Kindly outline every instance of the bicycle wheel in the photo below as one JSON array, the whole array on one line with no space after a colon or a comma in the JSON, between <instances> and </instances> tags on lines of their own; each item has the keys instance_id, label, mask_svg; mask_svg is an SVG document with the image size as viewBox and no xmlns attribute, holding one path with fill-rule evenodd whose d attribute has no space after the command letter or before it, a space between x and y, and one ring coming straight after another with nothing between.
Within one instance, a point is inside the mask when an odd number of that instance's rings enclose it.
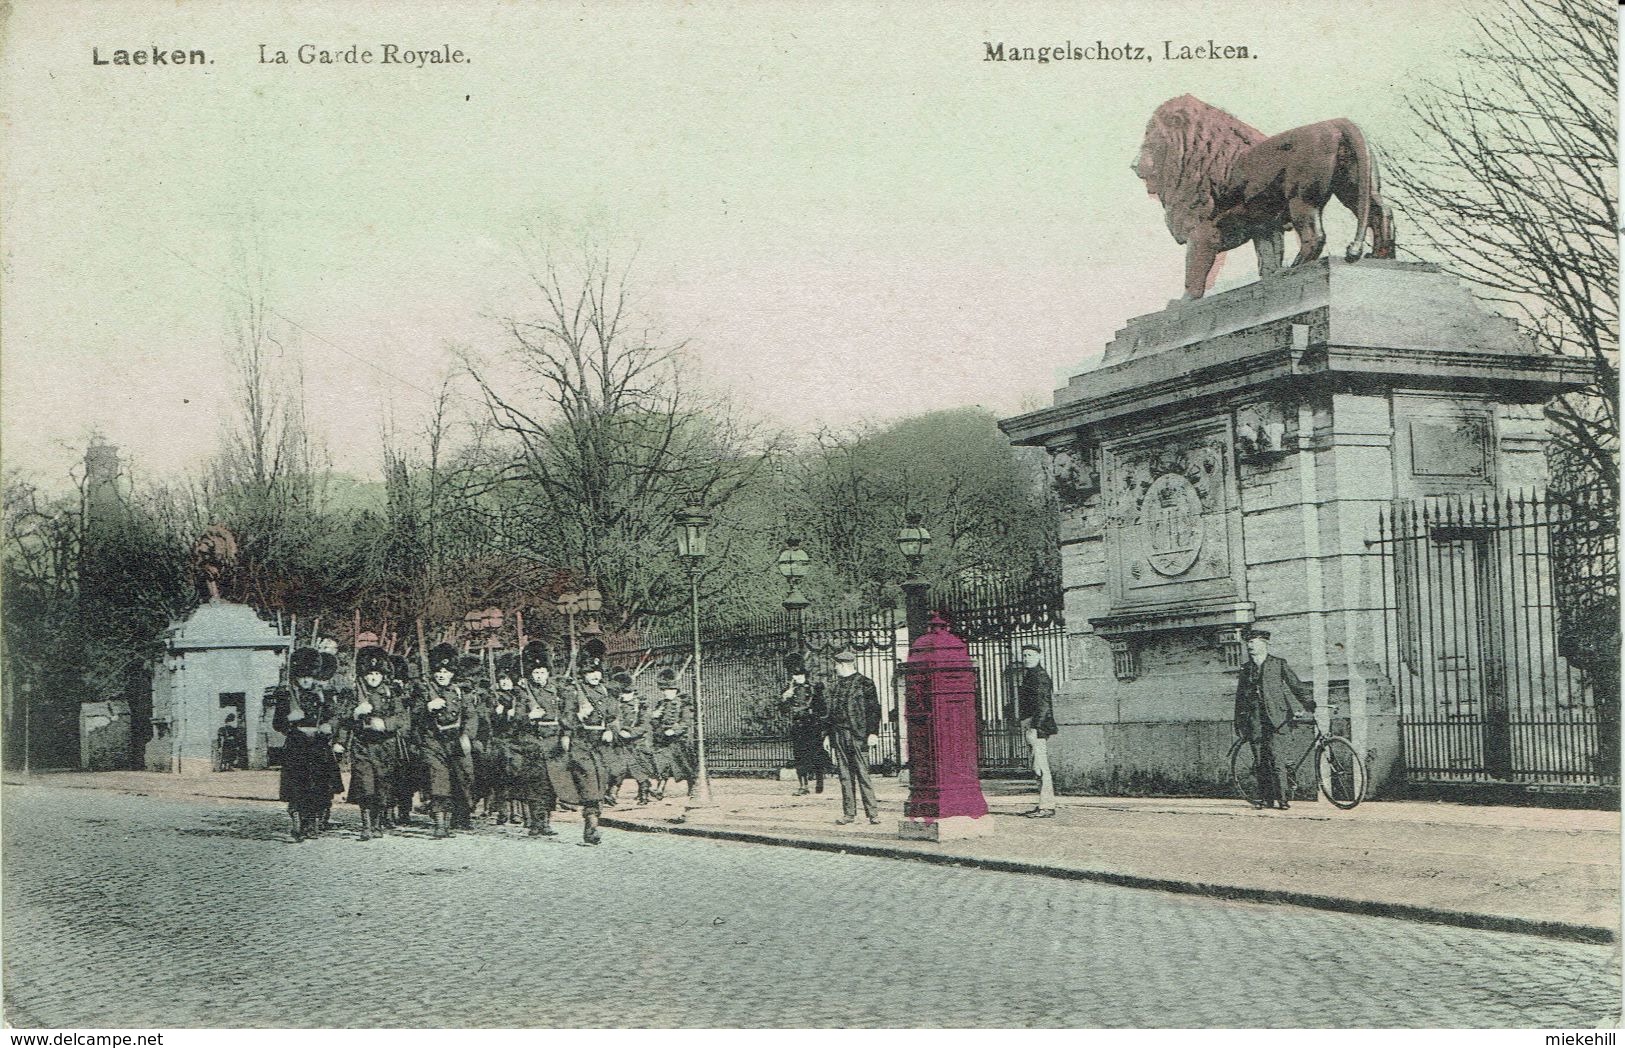
<instances>
[{"instance_id":1,"label":"bicycle wheel","mask_svg":"<svg viewBox=\"0 0 1625 1048\"><path fill-rule=\"evenodd\" d=\"M1317 753L1317 767L1320 789L1327 800L1340 809L1352 809L1363 799L1367 785L1365 768L1353 745L1343 737L1328 737Z\"/></svg>"},{"instance_id":2,"label":"bicycle wheel","mask_svg":"<svg viewBox=\"0 0 1625 1048\"><path fill-rule=\"evenodd\" d=\"M1240 796L1254 806L1259 806L1263 803L1256 773L1256 760L1254 748L1243 739L1238 737L1232 747L1230 755L1231 776L1234 787Z\"/></svg>"}]
</instances>

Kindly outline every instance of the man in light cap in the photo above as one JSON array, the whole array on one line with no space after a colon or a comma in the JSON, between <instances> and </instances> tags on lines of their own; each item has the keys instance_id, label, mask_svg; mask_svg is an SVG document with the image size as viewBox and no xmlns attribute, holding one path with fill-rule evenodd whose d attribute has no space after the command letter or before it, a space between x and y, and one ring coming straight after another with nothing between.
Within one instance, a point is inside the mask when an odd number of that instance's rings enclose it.
<instances>
[{"instance_id":1,"label":"man in light cap","mask_svg":"<svg viewBox=\"0 0 1625 1048\"><path fill-rule=\"evenodd\" d=\"M1235 703L1234 725L1236 734L1252 745L1259 800L1252 802L1255 807L1289 809L1285 771L1274 749L1273 738L1290 725L1294 717L1292 702L1294 698L1312 713L1316 707L1313 697L1313 685L1301 681L1283 659L1268 653L1269 631L1255 628L1246 634L1247 657L1239 675Z\"/></svg>"},{"instance_id":2,"label":"man in light cap","mask_svg":"<svg viewBox=\"0 0 1625 1048\"><path fill-rule=\"evenodd\" d=\"M848 649L834 655L836 678L828 693L830 743L841 780L843 817L836 822L843 825L853 823L857 813L856 793L860 796L870 824L879 824L880 818L870 775L868 749L877 744L881 711L876 688L872 680L856 670L856 654Z\"/></svg>"},{"instance_id":3,"label":"man in light cap","mask_svg":"<svg viewBox=\"0 0 1625 1048\"><path fill-rule=\"evenodd\" d=\"M1041 650L1036 643L1029 642L1021 645L1020 651L1023 668L1018 688L1018 720L1031 751L1034 772L1039 781L1039 799L1036 807L1023 814L1035 818L1049 818L1054 816L1056 803L1047 750L1048 739L1058 732L1053 713L1053 681L1041 662Z\"/></svg>"}]
</instances>

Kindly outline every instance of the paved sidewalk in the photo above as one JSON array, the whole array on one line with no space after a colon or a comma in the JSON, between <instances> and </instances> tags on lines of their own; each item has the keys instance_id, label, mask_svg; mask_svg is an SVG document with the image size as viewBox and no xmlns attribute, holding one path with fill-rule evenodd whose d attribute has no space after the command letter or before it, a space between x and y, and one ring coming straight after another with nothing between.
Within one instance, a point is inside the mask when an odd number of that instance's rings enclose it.
<instances>
[{"instance_id":1,"label":"paved sidewalk","mask_svg":"<svg viewBox=\"0 0 1625 1048\"><path fill-rule=\"evenodd\" d=\"M1321 802L1296 803L1288 812L1258 811L1232 800L1061 797L1055 819L1031 820L1017 815L1032 806L1032 795L1002 783L987 782L994 833L981 839L939 843L900 840L897 831L907 791L894 780L876 781L884 821L839 826L839 784L831 779L824 794L793 797L794 782L719 778L712 783L717 807L685 811L681 801L606 809L605 826L967 865L1255 901L1276 902L1598 942L1615 942L1620 922L1621 840L1618 812L1466 805L1437 802L1368 802L1348 813ZM35 775L35 784L222 802L275 801L275 772L236 772L195 778L140 772ZM339 818L354 817L346 805Z\"/></svg>"}]
</instances>

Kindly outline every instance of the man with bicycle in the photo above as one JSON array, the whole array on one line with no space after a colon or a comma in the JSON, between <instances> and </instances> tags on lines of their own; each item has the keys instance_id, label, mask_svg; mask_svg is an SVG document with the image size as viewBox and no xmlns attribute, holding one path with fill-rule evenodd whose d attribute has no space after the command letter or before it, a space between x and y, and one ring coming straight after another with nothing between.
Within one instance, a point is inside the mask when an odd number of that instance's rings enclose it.
<instances>
[{"instance_id":1,"label":"man with bicycle","mask_svg":"<svg viewBox=\"0 0 1625 1048\"><path fill-rule=\"evenodd\" d=\"M1312 713L1316 707L1313 697L1313 685L1301 681L1283 659L1268 653L1269 631L1254 628L1246 634L1247 657L1241 669L1236 694L1234 723L1236 734L1253 746L1259 798L1254 807L1288 809L1289 805L1285 792L1285 769L1275 750L1275 736L1284 731L1293 721L1293 698Z\"/></svg>"}]
</instances>

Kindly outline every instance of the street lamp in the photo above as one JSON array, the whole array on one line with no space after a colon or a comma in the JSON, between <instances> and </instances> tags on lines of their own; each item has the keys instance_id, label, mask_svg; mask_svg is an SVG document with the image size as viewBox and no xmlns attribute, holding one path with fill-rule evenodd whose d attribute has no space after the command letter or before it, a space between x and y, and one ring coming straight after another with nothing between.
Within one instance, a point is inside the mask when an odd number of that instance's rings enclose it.
<instances>
[{"instance_id":1,"label":"street lamp","mask_svg":"<svg viewBox=\"0 0 1625 1048\"><path fill-rule=\"evenodd\" d=\"M706 554L706 530L711 518L696 498L674 514L674 522L677 526L678 553L687 568L690 586L692 635L692 666L695 708L695 727L697 738L697 771L689 807L709 807L713 805L708 774L701 677L701 644L698 584L700 564Z\"/></svg>"},{"instance_id":2,"label":"street lamp","mask_svg":"<svg viewBox=\"0 0 1625 1048\"><path fill-rule=\"evenodd\" d=\"M911 512L905 515L905 524L898 532L896 540L909 569L909 576L903 582L908 633L911 644L927 632L927 616L928 583L921 573L921 564L931 542L931 535L923 525L921 514Z\"/></svg>"},{"instance_id":3,"label":"street lamp","mask_svg":"<svg viewBox=\"0 0 1625 1048\"><path fill-rule=\"evenodd\" d=\"M778 571L789 583L789 591L782 604L789 616L795 637L796 651L800 653L803 642L803 613L811 602L800 589L801 580L808 574L810 558L801 545L802 540L798 537L787 539L787 546L779 555L776 565Z\"/></svg>"}]
</instances>

